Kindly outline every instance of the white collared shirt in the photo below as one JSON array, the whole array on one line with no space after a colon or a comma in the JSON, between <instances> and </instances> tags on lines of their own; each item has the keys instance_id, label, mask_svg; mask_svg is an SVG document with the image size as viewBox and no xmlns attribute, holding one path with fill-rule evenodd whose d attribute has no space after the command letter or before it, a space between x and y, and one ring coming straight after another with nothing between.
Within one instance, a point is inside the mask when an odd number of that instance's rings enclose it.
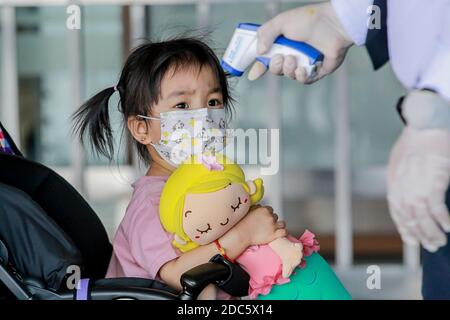
<instances>
[{"instance_id":1,"label":"white collared shirt","mask_svg":"<svg viewBox=\"0 0 450 320\"><path fill-rule=\"evenodd\" d=\"M405 87L409 89L431 88L435 90L442 96L450 101L450 0L388 0L388 15L387 19L390 61L395 74ZM373 4L373 0L331 0L334 8L345 29L356 45L364 45L367 34L369 15L373 12L367 8Z\"/></svg>"}]
</instances>

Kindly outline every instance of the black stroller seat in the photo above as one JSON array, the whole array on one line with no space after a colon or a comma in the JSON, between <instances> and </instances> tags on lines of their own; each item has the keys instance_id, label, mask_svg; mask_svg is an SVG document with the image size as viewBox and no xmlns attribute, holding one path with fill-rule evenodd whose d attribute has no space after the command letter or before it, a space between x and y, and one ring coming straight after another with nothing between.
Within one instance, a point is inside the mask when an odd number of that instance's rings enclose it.
<instances>
[{"instance_id":1,"label":"black stroller seat","mask_svg":"<svg viewBox=\"0 0 450 320\"><path fill-rule=\"evenodd\" d=\"M0 152L0 298L35 299L75 299L80 292L78 278L89 279L84 294L85 298L107 300L119 298L144 299L148 300L161 299L195 299L207 284L213 283L233 296L247 296L249 277L240 267L227 261L218 254L209 262L194 268L184 274L181 279L183 291L179 292L160 282L150 279L128 278L118 278L104 279L112 252L112 248L105 229L97 215L79 193L65 180L54 171L38 163L26 159L17 152L13 155ZM75 274L78 269L80 274Z\"/></svg>"}]
</instances>

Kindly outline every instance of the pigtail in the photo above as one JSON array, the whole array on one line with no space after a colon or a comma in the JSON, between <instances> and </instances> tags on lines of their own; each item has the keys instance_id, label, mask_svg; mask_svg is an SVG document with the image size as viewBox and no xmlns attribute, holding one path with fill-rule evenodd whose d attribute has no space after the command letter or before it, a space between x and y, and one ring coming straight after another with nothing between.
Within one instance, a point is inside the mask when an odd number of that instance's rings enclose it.
<instances>
[{"instance_id":1,"label":"pigtail","mask_svg":"<svg viewBox=\"0 0 450 320\"><path fill-rule=\"evenodd\" d=\"M74 123L73 128L73 132L78 135L79 139L83 144L87 134L89 142L93 150L98 154L102 154L110 160L112 160L114 152L114 147L113 134L110 122L108 106L110 97L116 91L116 87L111 87L101 91L92 97L86 102L73 114L72 118Z\"/></svg>"},{"instance_id":2,"label":"pigtail","mask_svg":"<svg viewBox=\"0 0 450 320\"><path fill-rule=\"evenodd\" d=\"M253 181L256 187L256 191L252 194L250 195L250 199L252 204L255 204L261 200L264 194L264 190L263 181L261 178L258 178Z\"/></svg>"}]
</instances>

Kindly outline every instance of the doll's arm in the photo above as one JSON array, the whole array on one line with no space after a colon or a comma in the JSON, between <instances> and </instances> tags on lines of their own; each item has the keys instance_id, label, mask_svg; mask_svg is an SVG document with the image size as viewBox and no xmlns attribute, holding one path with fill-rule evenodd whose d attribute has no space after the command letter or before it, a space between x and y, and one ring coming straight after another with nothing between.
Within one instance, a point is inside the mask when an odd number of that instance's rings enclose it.
<instances>
[{"instance_id":1,"label":"doll's arm","mask_svg":"<svg viewBox=\"0 0 450 320\"><path fill-rule=\"evenodd\" d=\"M284 278L288 278L296 267L300 264L303 257L303 248L302 243L292 242L285 237L279 238L269 243L269 245L280 258L282 262L282 274Z\"/></svg>"}]
</instances>

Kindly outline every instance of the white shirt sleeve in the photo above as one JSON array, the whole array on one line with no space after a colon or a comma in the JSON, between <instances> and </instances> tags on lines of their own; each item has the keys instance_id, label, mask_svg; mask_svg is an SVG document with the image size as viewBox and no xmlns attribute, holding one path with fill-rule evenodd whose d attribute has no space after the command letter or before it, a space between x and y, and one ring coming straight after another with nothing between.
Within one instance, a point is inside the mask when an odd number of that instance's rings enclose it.
<instances>
[{"instance_id":1,"label":"white shirt sleeve","mask_svg":"<svg viewBox=\"0 0 450 320\"><path fill-rule=\"evenodd\" d=\"M367 24L369 16L372 12L368 11L369 6L373 5L373 0L331 0L331 3L339 19L343 25L347 33L356 45L360 46L365 44L366 36L367 38L368 26Z\"/></svg>"},{"instance_id":2,"label":"white shirt sleeve","mask_svg":"<svg viewBox=\"0 0 450 320\"><path fill-rule=\"evenodd\" d=\"M450 102L450 3L449 1L446 10L447 13L442 24L434 54L430 58L430 64L425 68L420 77L417 87L420 88L429 88L436 91L444 98Z\"/></svg>"}]
</instances>

